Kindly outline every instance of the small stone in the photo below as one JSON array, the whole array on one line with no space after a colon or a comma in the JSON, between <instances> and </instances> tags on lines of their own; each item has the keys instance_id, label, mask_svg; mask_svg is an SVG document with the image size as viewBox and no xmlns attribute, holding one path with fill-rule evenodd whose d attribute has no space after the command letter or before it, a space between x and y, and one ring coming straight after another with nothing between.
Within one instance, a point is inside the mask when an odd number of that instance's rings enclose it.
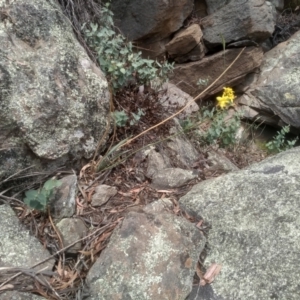
<instances>
[{"instance_id":1,"label":"small stone","mask_svg":"<svg viewBox=\"0 0 300 300\"><path fill-rule=\"evenodd\" d=\"M112 197L116 195L118 191L116 187L114 187L107 185L100 185L95 188L95 193L92 197L92 201L91 202L92 206L100 206L104 204Z\"/></svg>"},{"instance_id":2,"label":"small stone","mask_svg":"<svg viewBox=\"0 0 300 300\"><path fill-rule=\"evenodd\" d=\"M54 198L50 203L50 210L51 214L54 219L60 219L73 216L75 212L76 208L76 201L77 183L77 179L76 175L69 175L59 180L63 183L57 189L55 193Z\"/></svg>"},{"instance_id":3,"label":"small stone","mask_svg":"<svg viewBox=\"0 0 300 300\"><path fill-rule=\"evenodd\" d=\"M63 243L63 247L65 247L79 240L84 237L87 233L87 229L85 225L82 220L73 218L66 218L59 221L56 225L56 226L60 233ZM80 250L82 246L82 242L78 242L73 246L68 249L67 250L68 253L77 253L79 249Z\"/></svg>"}]
</instances>

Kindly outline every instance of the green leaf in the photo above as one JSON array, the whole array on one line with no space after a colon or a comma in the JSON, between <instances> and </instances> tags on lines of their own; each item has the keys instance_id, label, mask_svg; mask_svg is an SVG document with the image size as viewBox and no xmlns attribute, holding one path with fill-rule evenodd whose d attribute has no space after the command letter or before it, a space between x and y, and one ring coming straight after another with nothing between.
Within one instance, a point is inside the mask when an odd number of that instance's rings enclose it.
<instances>
[{"instance_id":1,"label":"green leaf","mask_svg":"<svg viewBox=\"0 0 300 300\"><path fill-rule=\"evenodd\" d=\"M37 190L30 190L25 192L26 198L31 199L36 199L38 197L39 191Z\"/></svg>"}]
</instances>

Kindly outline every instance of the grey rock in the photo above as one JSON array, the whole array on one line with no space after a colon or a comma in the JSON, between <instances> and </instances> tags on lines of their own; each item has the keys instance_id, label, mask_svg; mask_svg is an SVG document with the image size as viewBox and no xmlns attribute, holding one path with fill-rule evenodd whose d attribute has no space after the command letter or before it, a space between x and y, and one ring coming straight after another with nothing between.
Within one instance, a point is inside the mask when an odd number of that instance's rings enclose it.
<instances>
[{"instance_id":1,"label":"grey rock","mask_svg":"<svg viewBox=\"0 0 300 300\"><path fill-rule=\"evenodd\" d=\"M49 252L43 248L39 241L28 232L19 221L11 207L7 205L0 205L0 216L1 214L0 223L0 267L14 267L29 268L42 261L50 256ZM35 268L37 270L45 268L51 271L55 261L51 259Z\"/></svg>"},{"instance_id":2,"label":"grey rock","mask_svg":"<svg viewBox=\"0 0 300 300\"><path fill-rule=\"evenodd\" d=\"M163 153L158 152L154 149L151 149L148 153L148 164L147 168L146 175L148 178L153 178L158 171L167 168L171 167L170 159L169 158L166 154L161 151Z\"/></svg>"},{"instance_id":3,"label":"grey rock","mask_svg":"<svg viewBox=\"0 0 300 300\"><path fill-rule=\"evenodd\" d=\"M270 1L275 8L279 11L282 11L284 8L284 0L270 0Z\"/></svg>"},{"instance_id":4,"label":"grey rock","mask_svg":"<svg viewBox=\"0 0 300 300\"><path fill-rule=\"evenodd\" d=\"M223 7L227 5L231 0L206 0L207 6L207 11L209 15L214 13L221 9Z\"/></svg>"},{"instance_id":5,"label":"grey rock","mask_svg":"<svg viewBox=\"0 0 300 300\"><path fill-rule=\"evenodd\" d=\"M300 31L292 36L288 41L279 44L274 48L265 54L262 61L259 72L248 89L238 102L256 111L259 115L249 114L263 120L267 119L272 125L278 125L279 118L285 123L291 125L299 131L300 129L300 88L298 82L300 72L298 67L299 63L298 53L300 48Z\"/></svg>"},{"instance_id":6,"label":"grey rock","mask_svg":"<svg viewBox=\"0 0 300 300\"><path fill-rule=\"evenodd\" d=\"M163 198L148 204L144 207L143 211L150 214L154 214L161 213L167 210L171 210L173 207L173 203L170 199L166 198Z\"/></svg>"},{"instance_id":7,"label":"grey rock","mask_svg":"<svg viewBox=\"0 0 300 300\"><path fill-rule=\"evenodd\" d=\"M179 168L164 168L166 169L158 170L157 172L152 178L152 186L158 189L162 189L175 188L180 187L186 184L193 179L196 179L198 176L198 174L191 170L187 170Z\"/></svg>"},{"instance_id":8,"label":"grey rock","mask_svg":"<svg viewBox=\"0 0 300 300\"><path fill-rule=\"evenodd\" d=\"M240 170L239 169L239 168L228 159L221 151L209 150L208 153L207 163L209 164L209 170L219 170L227 172Z\"/></svg>"},{"instance_id":9,"label":"grey rock","mask_svg":"<svg viewBox=\"0 0 300 300\"><path fill-rule=\"evenodd\" d=\"M50 202L50 210L52 217L56 219L60 219L68 217L72 217L75 213L76 208L76 204L77 180L77 175L69 175L59 180L62 182L61 186L57 188L54 194L54 198Z\"/></svg>"},{"instance_id":10,"label":"grey rock","mask_svg":"<svg viewBox=\"0 0 300 300\"><path fill-rule=\"evenodd\" d=\"M0 292L0 299L3 300L38 300L47 299L41 296L36 295L29 293L24 293L16 291L8 291L1 294Z\"/></svg>"},{"instance_id":11,"label":"grey rock","mask_svg":"<svg viewBox=\"0 0 300 300\"><path fill-rule=\"evenodd\" d=\"M163 85L160 94L159 101L162 105L168 109L168 113L172 114L176 112L183 107L187 105L187 103L191 103L177 116L180 118L185 118L191 115L193 112L197 112L199 109L199 107L195 101L192 101L193 98L191 96L180 89L173 84L169 82L164 84Z\"/></svg>"},{"instance_id":12,"label":"grey rock","mask_svg":"<svg viewBox=\"0 0 300 300\"><path fill-rule=\"evenodd\" d=\"M203 42L204 41L200 41L191 51L181 56L175 57L174 59L176 63L183 63L191 61L197 61L202 59L205 55L207 51L207 50Z\"/></svg>"},{"instance_id":13,"label":"grey rock","mask_svg":"<svg viewBox=\"0 0 300 300\"><path fill-rule=\"evenodd\" d=\"M92 206L100 206L104 204L112 197L116 195L118 191L116 187L114 187L106 185L99 185L95 188L95 192L92 197L92 201L91 202Z\"/></svg>"},{"instance_id":14,"label":"grey rock","mask_svg":"<svg viewBox=\"0 0 300 300\"><path fill-rule=\"evenodd\" d=\"M226 43L242 40L250 39L256 42L262 42L271 36L274 30L275 20L273 13L273 7L271 3L267 1L254 0L248 1L241 0L231 1L231 2L204 18L201 22L204 38L204 40L207 46L212 47L218 45L222 45L222 40L224 39Z\"/></svg>"},{"instance_id":15,"label":"grey rock","mask_svg":"<svg viewBox=\"0 0 300 300\"><path fill-rule=\"evenodd\" d=\"M206 284L205 286L195 285L193 287L192 291L186 300L225 300L224 298L215 294L210 284Z\"/></svg>"},{"instance_id":16,"label":"grey rock","mask_svg":"<svg viewBox=\"0 0 300 300\"><path fill-rule=\"evenodd\" d=\"M192 144L192 143L182 136L176 136L171 138L171 140L167 142L167 146L172 152L172 158L174 158L179 162L180 162L181 166L187 168L192 168L195 161L199 158L199 154L195 148Z\"/></svg>"},{"instance_id":17,"label":"grey rock","mask_svg":"<svg viewBox=\"0 0 300 300\"><path fill-rule=\"evenodd\" d=\"M65 247L72 244L87 235L87 229L83 221L79 219L71 218L66 218L59 221L56 225L58 230L61 236L63 244L63 247ZM67 253L77 253L82 247L82 242L77 242L75 245L67 249Z\"/></svg>"},{"instance_id":18,"label":"grey rock","mask_svg":"<svg viewBox=\"0 0 300 300\"><path fill-rule=\"evenodd\" d=\"M184 21L192 11L194 3L194 0L175 0L171 2L162 0L155 1L139 0L128 1L118 0L112 0L111 7L114 14L115 25L119 28L124 35L130 40L146 39L154 41L162 40L182 27Z\"/></svg>"},{"instance_id":19,"label":"grey rock","mask_svg":"<svg viewBox=\"0 0 300 300\"><path fill-rule=\"evenodd\" d=\"M230 173L214 179L205 181L194 186L190 192L180 199L180 206L192 214L202 218L211 225L212 229L208 232L210 249L205 260L205 268L215 262L222 265L221 273L216 277L211 286L215 294L224 299L283 299L294 300L299 299L300 293L299 285L300 275L297 262L299 258L300 218L299 214L300 206L300 148L298 147L269 158L244 170ZM213 298L199 298L203 299L215 299Z\"/></svg>"},{"instance_id":20,"label":"grey rock","mask_svg":"<svg viewBox=\"0 0 300 300\"><path fill-rule=\"evenodd\" d=\"M76 159L85 158L90 158L94 152L98 141L103 135L106 129L110 95L107 82L102 72L92 63L87 54L75 37L70 23L64 16L56 1L52 0L47 1L39 0L19 0L15 1L0 1L0 10L9 12L9 17L0 19L0 53L0 91L1 105L0 116L1 122L0 145L1 150L0 164L6 167L0 169L0 177L7 177L15 172L31 165L35 165L35 171L54 169Z\"/></svg>"},{"instance_id":21,"label":"grey rock","mask_svg":"<svg viewBox=\"0 0 300 300\"><path fill-rule=\"evenodd\" d=\"M150 214L130 212L125 218L120 226L115 230L107 247L88 273L87 280L90 285L91 295L90 300L102 299L107 300L135 299L144 300L157 299L184 300L192 290L192 282L196 264L200 253L205 246L205 239L199 230L192 224L186 220L171 214Z\"/></svg>"}]
</instances>

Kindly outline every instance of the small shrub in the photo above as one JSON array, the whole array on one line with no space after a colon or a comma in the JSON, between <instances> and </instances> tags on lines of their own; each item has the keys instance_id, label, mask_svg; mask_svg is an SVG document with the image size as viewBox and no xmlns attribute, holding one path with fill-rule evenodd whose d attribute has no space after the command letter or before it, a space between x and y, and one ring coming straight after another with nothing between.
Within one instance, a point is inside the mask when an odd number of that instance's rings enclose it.
<instances>
[{"instance_id":1,"label":"small shrub","mask_svg":"<svg viewBox=\"0 0 300 300\"><path fill-rule=\"evenodd\" d=\"M153 80L159 78L162 83L167 80L168 73L173 69L173 65L166 62L162 64L156 61L148 59L143 59L141 56L141 52L134 52L132 43L127 41L125 37L118 33L116 33L113 22L113 14L109 8L109 2L102 7L101 24L96 24L90 23L88 27L84 26L84 33L87 39L87 43L96 53L99 64L102 70L108 77L115 91L133 83L140 85L144 84L148 84Z\"/></svg>"},{"instance_id":2,"label":"small shrub","mask_svg":"<svg viewBox=\"0 0 300 300\"><path fill-rule=\"evenodd\" d=\"M134 125L139 122L140 118L145 115L145 114L143 110L139 108L137 114L133 113L131 113L132 117L133 117L130 122L131 127L133 125Z\"/></svg>"},{"instance_id":3,"label":"small shrub","mask_svg":"<svg viewBox=\"0 0 300 300\"><path fill-rule=\"evenodd\" d=\"M227 147L232 145L236 143L236 135L241 123L239 114L234 114L230 120L225 120L227 116L227 111L218 111L214 114L215 110L214 108L213 110L204 112L204 117L209 117L210 121L209 127L203 137L204 141L208 144L217 144L221 147Z\"/></svg>"},{"instance_id":4,"label":"small shrub","mask_svg":"<svg viewBox=\"0 0 300 300\"><path fill-rule=\"evenodd\" d=\"M120 127L124 127L129 119L129 118L124 110L120 111L114 111L113 114L115 120L116 126Z\"/></svg>"},{"instance_id":5,"label":"small shrub","mask_svg":"<svg viewBox=\"0 0 300 300\"><path fill-rule=\"evenodd\" d=\"M209 78L199 78L198 83L197 81L197 86L207 86L209 82Z\"/></svg>"},{"instance_id":6,"label":"small shrub","mask_svg":"<svg viewBox=\"0 0 300 300\"><path fill-rule=\"evenodd\" d=\"M137 112L138 113L131 113L131 117L130 118L124 110L120 111L115 111L113 112L113 116L115 120L116 126L121 127L127 126L126 125L128 120L131 127L132 126L139 122L139 121L143 115L145 115L144 111L143 110L139 108Z\"/></svg>"},{"instance_id":7,"label":"small shrub","mask_svg":"<svg viewBox=\"0 0 300 300\"><path fill-rule=\"evenodd\" d=\"M298 139L298 137L292 140L286 140L286 133L287 135L290 131L290 127L288 124L288 126L284 126L281 130L277 132L277 134L273 139L273 140L267 143L266 142L266 147L269 152L272 153L278 153L289 149L293 147L296 143Z\"/></svg>"},{"instance_id":8,"label":"small shrub","mask_svg":"<svg viewBox=\"0 0 300 300\"><path fill-rule=\"evenodd\" d=\"M49 201L53 194L54 189L62 184L61 181L53 179L49 179L51 180L46 181L41 190L29 190L25 192L26 197L23 199L25 204L31 208L34 209L42 211L46 211Z\"/></svg>"}]
</instances>

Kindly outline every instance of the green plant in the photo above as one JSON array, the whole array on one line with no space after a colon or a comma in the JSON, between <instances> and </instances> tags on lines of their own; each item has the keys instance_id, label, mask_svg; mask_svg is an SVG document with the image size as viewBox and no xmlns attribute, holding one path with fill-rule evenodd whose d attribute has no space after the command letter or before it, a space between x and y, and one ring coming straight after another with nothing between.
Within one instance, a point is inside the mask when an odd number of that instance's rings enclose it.
<instances>
[{"instance_id":1,"label":"green plant","mask_svg":"<svg viewBox=\"0 0 300 300\"><path fill-rule=\"evenodd\" d=\"M113 14L109 8L109 3L106 3L102 8L101 24L90 23L87 29L85 24L83 28L87 40L87 44L96 52L97 59L102 70L108 77L115 91L133 83L141 85L144 84L148 84L153 80L159 78L162 83L167 80L168 73L173 69L173 65L166 62L162 64L156 61L142 58L141 56L141 52L134 52L132 43L127 41L125 37L115 31L113 20Z\"/></svg>"},{"instance_id":2,"label":"green plant","mask_svg":"<svg viewBox=\"0 0 300 300\"><path fill-rule=\"evenodd\" d=\"M124 127L129 119L129 118L125 111L123 110L121 111L115 111L113 112L113 116L115 120L116 126L120 127Z\"/></svg>"},{"instance_id":3,"label":"green plant","mask_svg":"<svg viewBox=\"0 0 300 300\"><path fill-rule=\"evenodd\" d=\"M200 85L204 86L207 86L209 82L209 78L199 78L198 83L197 81L197 86L202 86Z\"/></svg>"},{"instance_id":4,"label":"green plant","mask_svg":"<svg viewBox=\"0 0 300 300\"><path fill-rule=\"evenodd\" d=\"M139 121L142 115L143 117L145 114L143 110L139 108L137 114L133 113L131 113L131 114L133 118L130 122L131 127L133 125L134 125L139 122Z\"/></svg>"},{"instance_id":5,"label":"green plant","mask_svg":"<svg viewBox=\"0 0 300 300\"><path fill-rule=\"evenodd\" d=\"M265 145L267 149L270 153L276 153L284 151L293 147L296 143L298 139L298 137L292 140L286 140L286 133L287 135L290 131L290 126L288 125L289 126L285 126L279 131L278 131L276 136L274 136L273 140L269 142Z\"/></svg>"},{"instance_id":6,"label":"green plant","mask_svg":"<svg viewBox=\"0 0 300 300\"><path fill-rule=\"evenodd\" d=\"M46 181L41 189L37 190L32 189L25 192L26 197L23 199L25 204L29 206L30 208L42 211L46 211L49 201L53 194L54 189L62 184L62 182L58 180L53 179L49 179L51 180Z\"/></svg>"},{"instance_id":7,"label":"green plant","mask_svg":"<svg viewBox=\"0 0 300 300\"><path fill-rule=\"evenodd\" d=\"M239 114L235 113L229 120L225 120L228 115L227 111L217 111L214 114L215 110L214 108L212 111L208 112L204 115L209 117L210 121L209 127L204 135L204 141L209 144L219 144L220 147L227 147L236 143L236 137L237 131L240 126L240 118Z\"/></svg>"},{"instance_id":8,"label":"green plant","mask_svg":"<svg viewBox=\"0 0 300 300\"><path fill-rule=\"evenodd\" d=\"M143 115L145 115L144 111L143 110L139 108L137 112L138 113L131 113L132 117L130 118L124 110L120 111L115 111L113 112L113 116L115 120L115 122L118 127L122 127L126 126L128 120L130 120L129 122L130 126L132 126L139 122L139 121Z\"/></svg>"}]
</instances>

